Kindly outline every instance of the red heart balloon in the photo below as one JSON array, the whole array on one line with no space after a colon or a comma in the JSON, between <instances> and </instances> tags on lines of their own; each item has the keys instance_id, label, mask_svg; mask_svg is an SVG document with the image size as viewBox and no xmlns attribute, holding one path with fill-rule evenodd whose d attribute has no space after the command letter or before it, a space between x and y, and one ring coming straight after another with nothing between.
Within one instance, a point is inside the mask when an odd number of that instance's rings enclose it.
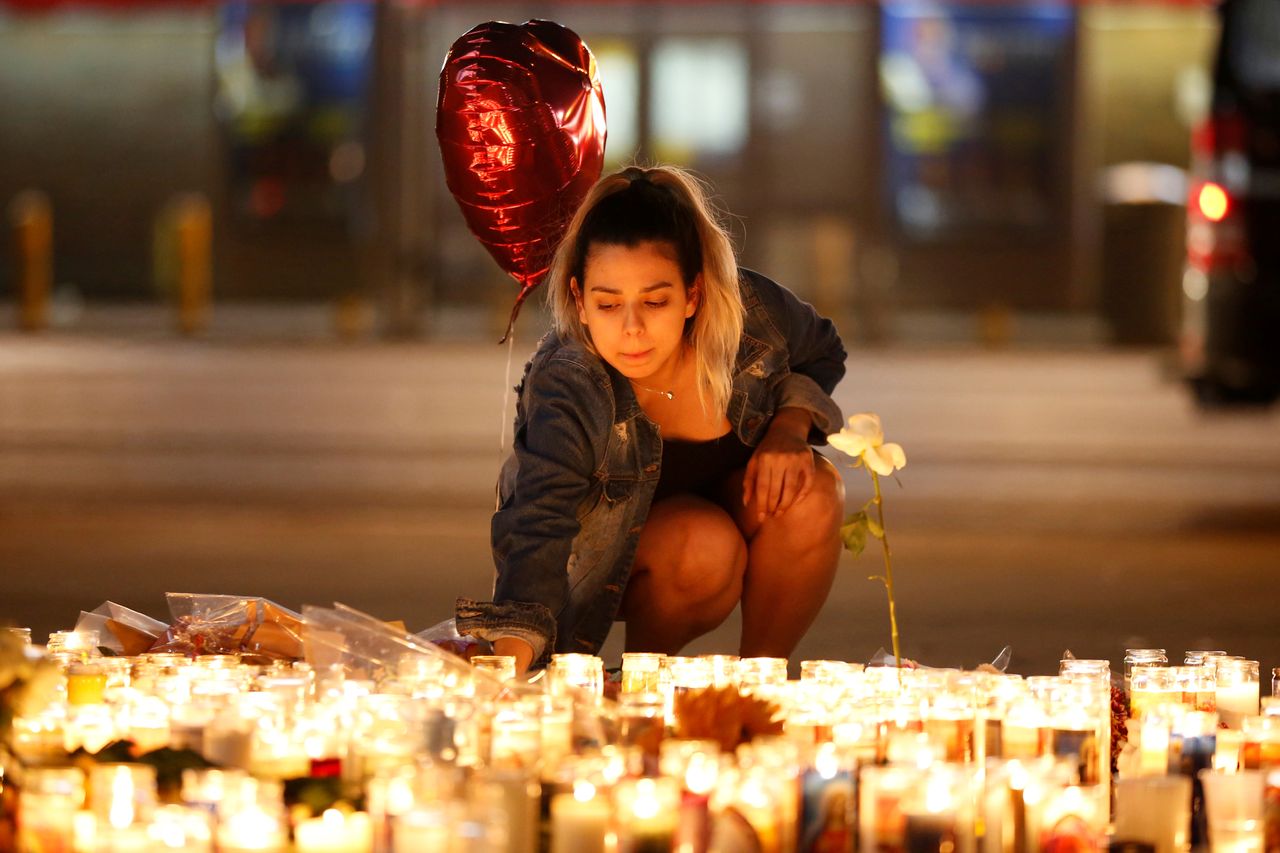
<instances>
[{"instance_id":1,"label":"red heart balloon","mask_svg":"<svg viewBox=\"0 0 1280 853\"><path fill-rule=\"evenodd\" d=\"M526 295L541 282L571 217L602 172L606 136L605 105L594 56L576 33L550 21L532 20L520 25L489 21L472 29L452 44L441 72L436 127L448 185L470 228L502 268L521 284L507 330L508 335Z\"/></svg>"}]
</instances>

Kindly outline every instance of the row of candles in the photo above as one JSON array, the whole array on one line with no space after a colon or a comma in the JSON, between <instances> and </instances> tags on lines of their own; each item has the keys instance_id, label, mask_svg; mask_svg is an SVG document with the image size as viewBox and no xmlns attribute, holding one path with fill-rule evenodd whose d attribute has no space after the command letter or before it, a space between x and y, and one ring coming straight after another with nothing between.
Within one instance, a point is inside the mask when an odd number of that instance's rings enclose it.
<instances>
[{"instance_id":1,"label":"row of candles","mask_svg":"<svg viewBox=\"0 0 1280 853\"><path fill-rule=\"evenodd\" d=\"M952 853L1035 853L1067 844L1091 851L1107 840L1112 812L1110 664L1066 659L1058 677L870 667L835 661L805 661L798 681L788 681L784 660L625 655L618 703L604 700L604 664L592 655L557 655L541 682L517 682L511 658L477 658L469 668L440 657L413 655L374 677L356 667L313 668L303 662L251 667L232 656L95 657L96 640L63 633L48 645L65 670L65 699L36 716L15 720L9 748L22 760L20 849L33 851L188 850L407 851L621 851L733 849L734 837L753 838L763 851L870 850ZM1258 716L1277 707L1258 698L1257 670L1221 656L1179 668L1131 654L1125 663L1136 712L1116 783L1115 833L1171 853L1198 840L1191 790L1219 803L1252 799L1221 794L1233 783L1272 790L1254 779L1280 763L1280 717ZM674 738L674 697L684 690L730 685L779 706L784 731L727 751L714 741ZM166 746L196 750L219 768L184 772L180 803L158 804L153 770L141 764L97 764L88 773L62 765L69 749L95 751L117 739L132 739L141 751ZM284 806L282 780L333 775L362 809L290 814ZM1194 673L1198 688L1156 702L1143 694L1149 685L1188 685ZM1261 818L1253 836L1238 831L1234 849L1261 849ZM1239 703L1240 671L1253 676L1252 707Z\"/></svg>"}]
</instances>

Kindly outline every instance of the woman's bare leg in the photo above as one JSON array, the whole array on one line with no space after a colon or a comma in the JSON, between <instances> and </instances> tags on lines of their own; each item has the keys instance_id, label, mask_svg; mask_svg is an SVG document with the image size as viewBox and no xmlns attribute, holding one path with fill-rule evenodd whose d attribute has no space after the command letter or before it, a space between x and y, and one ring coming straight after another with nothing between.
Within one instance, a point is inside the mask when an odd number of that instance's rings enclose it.
<instances>
[{"instance_id":1,"label":"woman's bare leg","mask_svg":"<svg viewBox=\"0 0 1280 853\"><path fill-rule=\"evenodd\" d=\"M735 521L716 503L690 495L679 495L654 503L639 538L637 552L621 609L626 625L625 650L675 654L693 639L715 629L728 617L742 596L742 580L747 561L747 545Z\"/></svg>"},{"instance_id":2,"label":"woman's bare leg","mask_svg":"<svg viewBox=\"0 0 1280 853\"><path fill-rule=\"evenodd\" d=\"M742 473L732 476L726 486L726 503L748 543L748 560L743 582L741 656L789 657L822 608L834 580L841 546L837 535L844 508L844 486L837 470L825 457L815 454L815 483L804 499L792 505L784 514L758 522L759 507L742 507Z\"/></svg>"}]
</instances>

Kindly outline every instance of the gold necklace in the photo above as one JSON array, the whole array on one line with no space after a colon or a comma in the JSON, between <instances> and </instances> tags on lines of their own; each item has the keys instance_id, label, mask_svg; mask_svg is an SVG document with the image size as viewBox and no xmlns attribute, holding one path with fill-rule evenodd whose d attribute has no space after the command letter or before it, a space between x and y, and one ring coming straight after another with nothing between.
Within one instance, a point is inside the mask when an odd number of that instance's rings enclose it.
<instances>
[{"instance_id":1,"label":"gold necklace","mask_svg":"<svg viewBox=\"0 0 1280 853\"><path fill-rule=\"evenodd\" d=\"M633 385L642 389L665 397L669 400L674 400L674 392L670 390L662 390L650 388L631 379Z\"/></svg>"}]
</instances>

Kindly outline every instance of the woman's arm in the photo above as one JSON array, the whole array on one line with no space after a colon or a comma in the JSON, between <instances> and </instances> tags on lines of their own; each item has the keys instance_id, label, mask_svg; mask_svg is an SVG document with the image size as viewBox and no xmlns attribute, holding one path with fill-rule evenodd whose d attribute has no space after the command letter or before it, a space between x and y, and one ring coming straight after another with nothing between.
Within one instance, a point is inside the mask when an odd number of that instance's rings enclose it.
<instances>
[{"instance_id":1,"label":"woman's arm","mask_svg":"<svg viewBox=\"0 0 1280 853\"><path fill-rule=\"evenodd\" d=\"M554 647L556 619L568 600L567 566L573 541L579 532L578 509L590 491L596 456L595 444L600 434L594 421L611 417L607 406L592 405L595 382L580 364L553 357L532 368L521 393L526 416L512 443L516 461L515 488L492 518L491 541L497 574L493 602L458 601L458 631L516 648L518 660L527 656L526 666L549 655ZM503 639L526 643L528 651L507 641Z\"/></svg>"},{"instance_id":2,"label":"woman's arm","mask_svg":"<svg viewBox=\"0 0 1280 853\"><path fill-rule=\"evenodd\" d=\"M808 444L826 444L826 435L838 431L843 425L843 415L830 396L845 374L846 351L833 322L817 313L813 307L797 297L791 291L757 273L746 270L770 318L786 341L790 374L778 385L777 409L798 408L809 411L812 421L808 434Z\"/></svg>"}]
</instances>

